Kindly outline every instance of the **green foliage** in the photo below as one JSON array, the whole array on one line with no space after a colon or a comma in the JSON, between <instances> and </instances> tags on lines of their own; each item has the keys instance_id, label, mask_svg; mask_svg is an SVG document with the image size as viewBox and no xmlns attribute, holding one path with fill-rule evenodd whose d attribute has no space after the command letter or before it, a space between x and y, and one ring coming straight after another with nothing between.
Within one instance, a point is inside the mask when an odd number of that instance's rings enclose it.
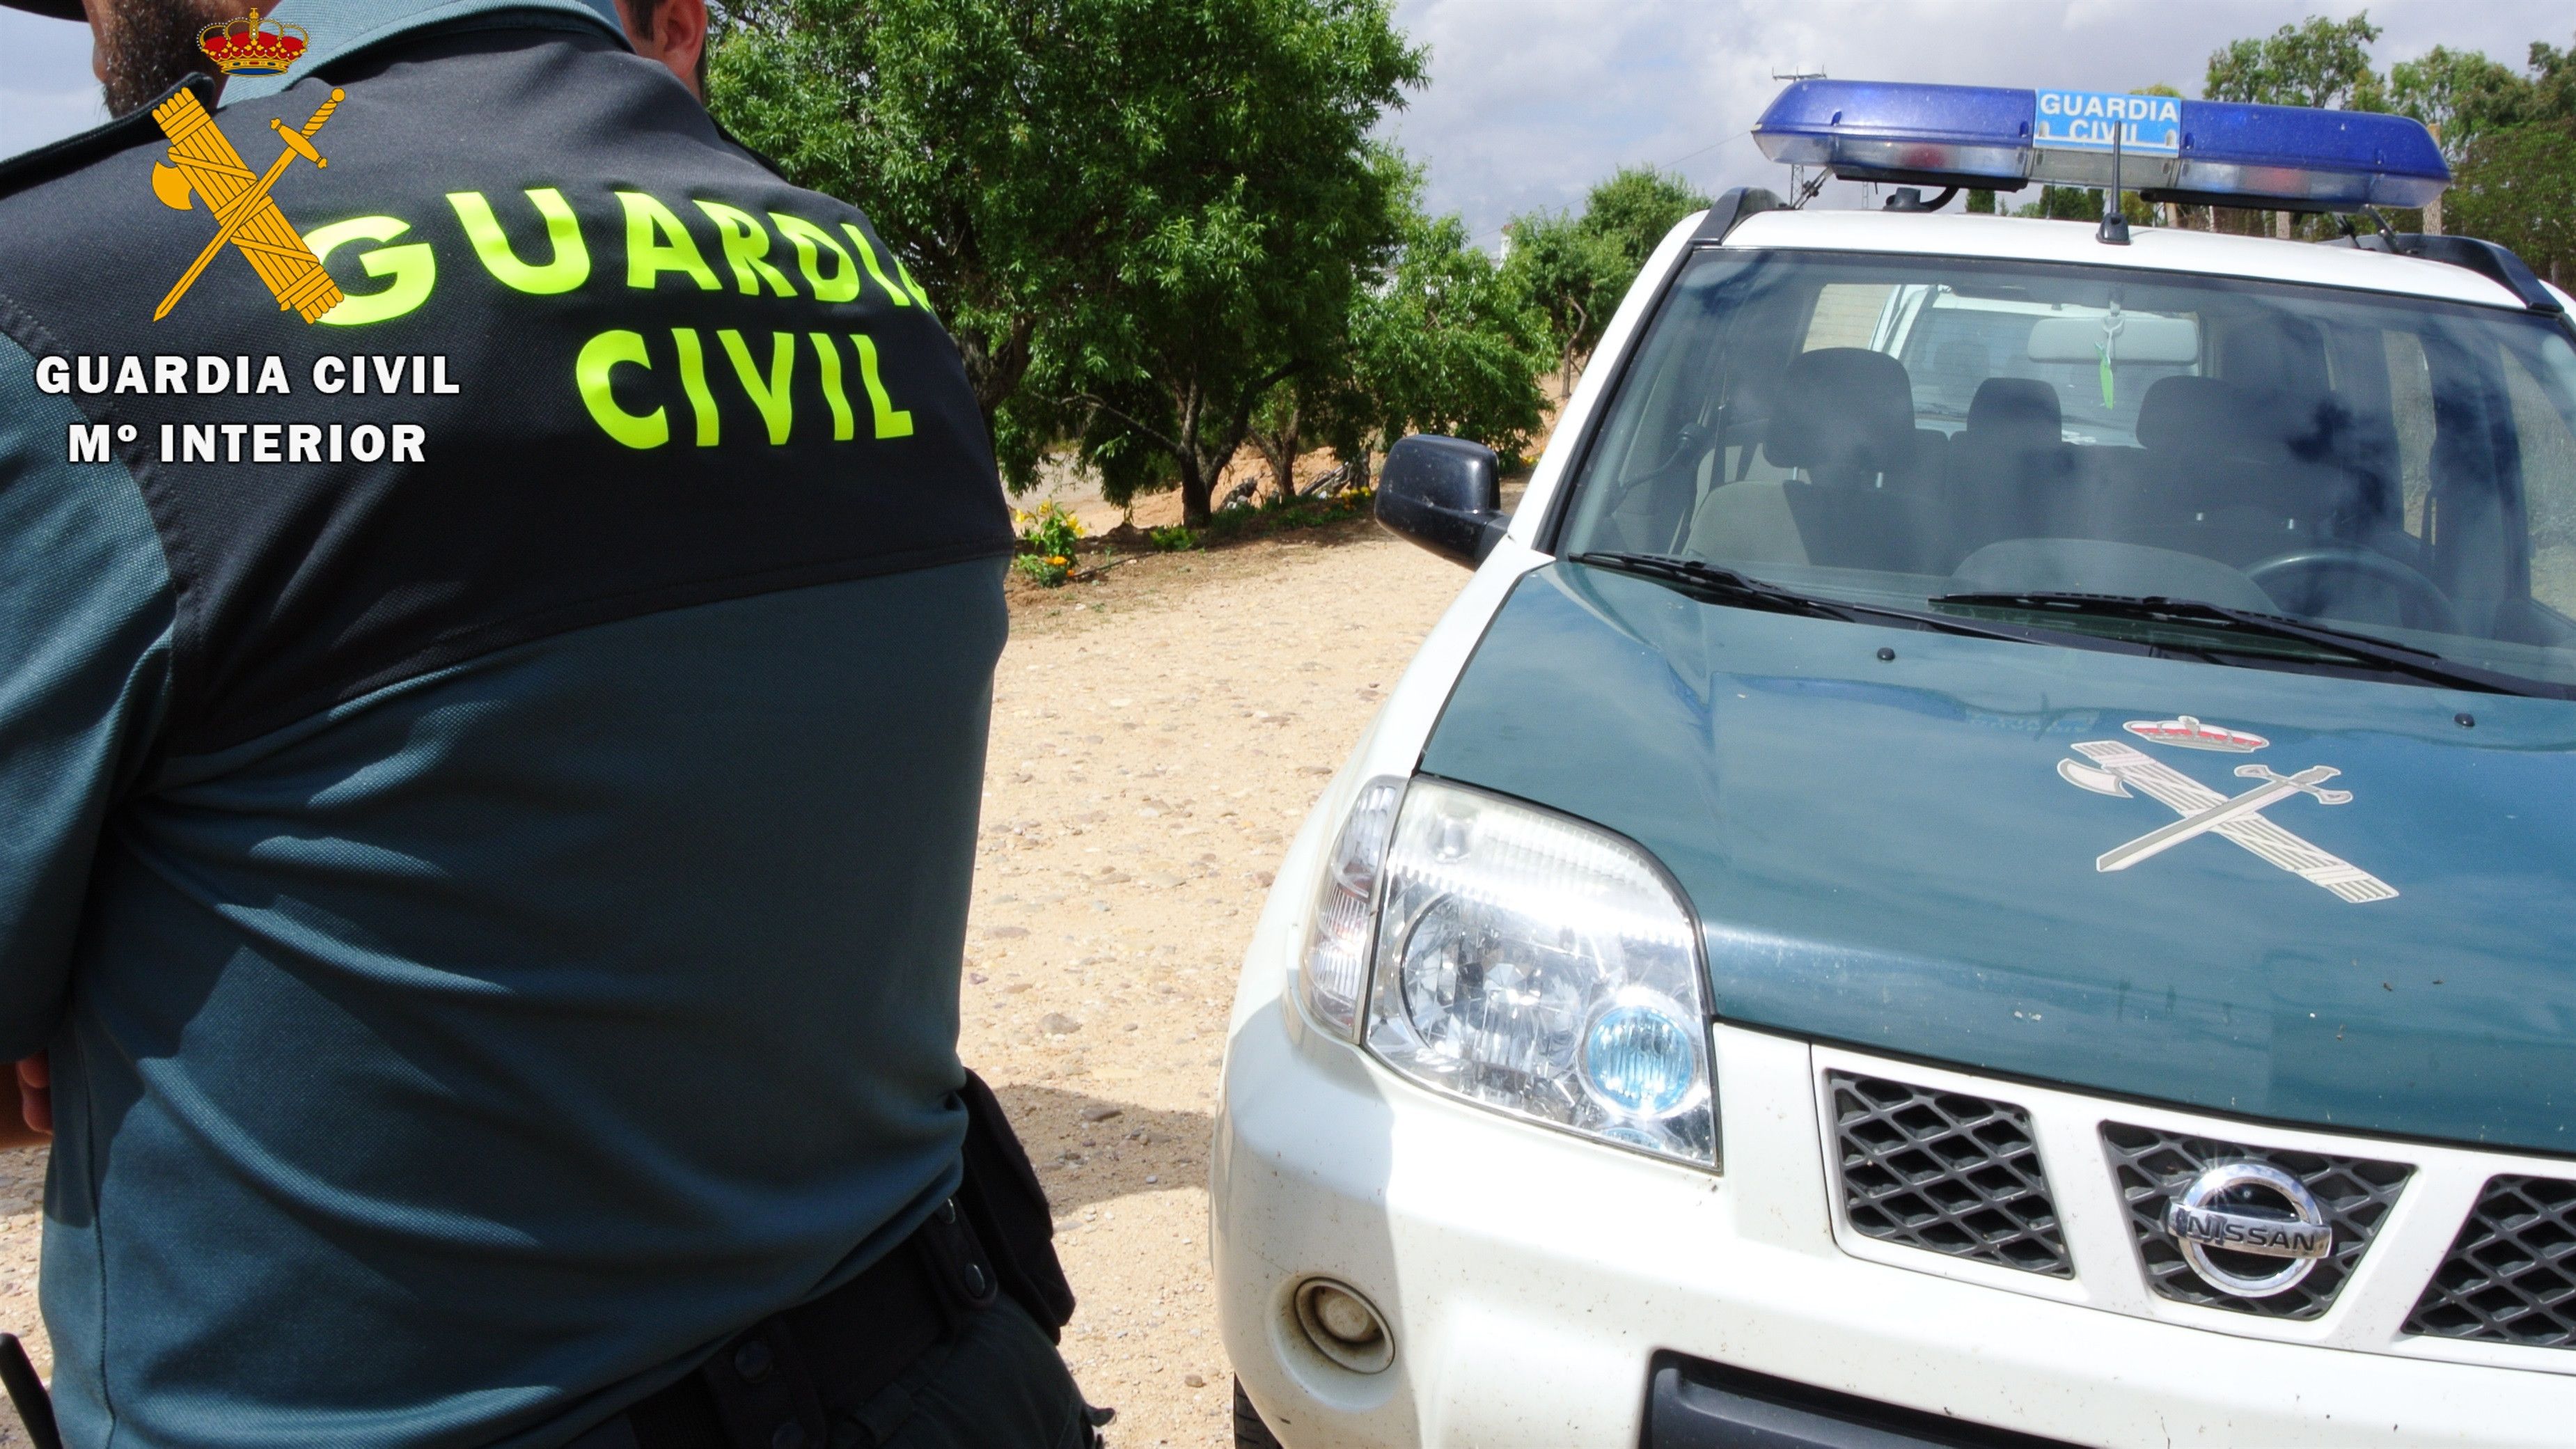
<instances>
[{"instance_id":1,"label":"green foliage","mask_svg":"<svg viewBox=\"0 0 2576 1449\"><path fill-rule=\"evenodd\" d=\"M1367 140L1377 121L1422 74L1422 57L1393 30L1384 0L722 0L722 36L710 69L717 117L801 184L850 199L869 213L942 308L1013 481L1026 483L1044 446L1068 434L1125 494L1179 485L1191 516L1205 516L1207 486L1241 440L1252 402L1303 363L1308 339L1336 334L1358 276L1391 244L1402 167Z\"/></svg>"},{"instance_id":2,"label":"green foliage","mask_svg":"<svg viewBox=\"0 0 2576 1449\"><path fill-rule=\"evenodd\" d=\"M1648 168L1624 168L1592 189L1581 215L1540 211L1514 218L1503 273L1512 290L1542 318L1563 379L1570 385L1573 367L1596 346L1611 315L1653 249L1679 220L1711 202L1683 179Z\"/></svg>"},{"instance_id":3,"label":"green foliage","mask_svg":"<svg viewBox=\"0 0 2576 1449\"><path fill-rule=\"evenodd\" d=\"M1075 552L1082 530L1079 520L1053 500L1043 503L1036 512L1015 515L1023 530L1021 537L1025 551L1012 559L1014 568L1045 588L1063 585L1073 572Z\"/></svg>"},{"instance_id":4,"label":"green foliage","mask_svg":"<svg viewBox=\"0 0 2576 1449\"><path fill-rule=\"evenodd\" d=\"M2012 214L2022 217L2098 222L2102 215L2102 192L2093 189L2076 187L2041 186L2035 199L2021 204Z\"/></svg>"},{"instance_id":5,"label":"green foliage","mask_svg":"<svg viewBox=\"0 0 2576 1449\"><path fill-rule=\"evenodd\" d=\"M989 422L1017 389L1052 311L1046 299L1093 281L1114 263L1098 244L1098 229L1138 148L1103 115L1103 79L1092 63L1109 58L1120 38L1109 6L1073 4L1046 16L1011 0L720 0L721 37L710 61L710 100L716 116L747 144L776 160L793 182L849 200L865 210L938 304L965 358L970 381Z\"/></svg>"},{"instance_id":6,"label":"green foliage","mask_svg":"<svg viewBox=\"0 0 2576 1449\"><path fill-rule=\"evenodd\" d=\"M1163 552L1176 552L1196 550L1202 545L1199 535L1188 527L1181 525L1154 528L1148 531L1149 544L1156 550Z\"/></svg>"},{"instance_id":7,"label":"green foliage","mask_svg":"<svg viewBox=\"0 0 2576 1449\"><path fill-rule=\"evenodd\" d=\"M1972 188L1968 191L1964 207L1965 212L1972 214L1992 215L1998 212L1997 193L1991 190Z\"/></svg>"},{"instance_id":8,"label":"green foliage","mask_svg":"<svg viewBox=\"0 0 2576 1449\"><path fill-rule=\"evenodd\" d=\"M2437 46L2416 60L2399 62L2391 68L2387 92L2388 108L2434 127L2447 159L2458 166L2477 137L2521 120L2529 99L2530 85L2523 77L2479 52L2456 51Z\"/></svg>"},{"instance_id":9,"label":"green foliage","mask_svg":"<svg viewBox=\"0 0 2576 1449\"><path fill-rule=\"evenodd\" d=\"M1561 371L1569 382L1573 365L1596 345L1630 278L1615 244L1570 213L1538 212L1515 218L1509 229L1510 246L1502 270L1508 284L1543 320Z\"/></svg>"},{"instance_id":10,"label":"green foliage","mask_svg":"<svg viewBox=\"0 0 2576 1449\"><path fill-rule=\"evenodd\" d=\"M2394 111L2435 127L2456 182L2444 201L2448 230L2493 240L2512 248L2537 270L2556 279L2576 270L2576 50L2533 41L2522 74L2478 52L2439 47L2392 66L2384 81L2371 68L2369 47L2381 34L2363 12L2341 22L2314 17L2264 38L2236 40L2210 57L2206 93L2211 99ZM2301 225L2310 235L2322 235L2321 222ZM2413 212L2393 218L2401 225L2412 223Z\"/></svg>"},{"instance_id":11,"label":"green foliage","mask_svg":"<svg viewBox=\"0 0 2576 1449\"><path fill-rule=\"evenodd\" d=\"M2446 199L2449 230L2501 243L2541 274L2562 282L2576 279L2576 123L2537 120L2481 134L2469 142L2458 170L2458 182Z\"/></svg>"},{"instance_id":12,"label":"green foliage","mask_svg":"<svg viewBox=\"0 0 2576 1449\"><path fill-rule=\"evenodd\" d=\"M2318 108L2381 109L2384 87L2372 65L2368 47L2382 34L2362 10L2341 22L2313 16L2296 25L2284 25L2268 38L2235 40L2210 56L2203 93L2208 99Z\"/></svg>"},{"instance_id":13,"label":"green foliage","mask_svg":"<svg viewBox=\"0 0 2576 1449\"><path fill-rule=\"evenodd\" d=\"M1351 313L1350 392L1338 401L1346 435L1352 424L1382 447L1408 432L1429 432L1474 439L1509 455L1527 446L1545 404L1534 378L1554 359L1544 321L1482 251L1470 246L1463 223L1454 215L1429 220L1415 212L1405 219L1397 261L1382 286L1364 291Z\"/></svg>"},{"instance_id":14,"label":"green foliage","mask_svg":"<svg viewBox=\"0 0 2576 1449\"><path fill-rule=\"evenodd\" d=\"M1408 432L1436 432L1479 440L1508 453L1526 445L1545 406L1536 375L1555 360L1545 321L1489 257L1471 244L1458 217L1425 218L1409 183L1395 250L1387 265L1354 294L1339 347L1279 384L1256 409L1250 439L1271 463L1275 499L1292 493L1293 462L1308 440L1330 446L1345 462L1357 462Z\"/></svg>"},{"instance_id":15,"label":"green foliage","mask_svg":"<svg viewBox=\"0 0 2576 1449\"><path fill-rule=\"evenodd\" d=\"M1403 45L1379 0L1235 0L1186 6L1179 0L1132 0L1129 8L1157 12L1157 32L1118 58L1119 69L1152 73L1153 125L1160 150L1114 213L1122 271L1105 287L1070 302L1079 345L1048 349L1039 373L1077 426L1081 451L1116 489L1139 491L1166 478L1181 491L1185 522L1204 524L1217 475L1249 435L1253 411L1276 385L1314 368L1340 348L1362 279L1382 265L1397 239L1411 175L1398 156L1368 140L1370 128L1422 74L1422 54Z\"/></svg>"},{"instance_id":16,"label":"green foliage","mask_svg":"<svg viewBox=\"0 0 2576 1449\"><path fill-rule=\"evenodd\" d=\"M1620 279L1623 290L1662 239L1683 217L1708 206L1711 200L1679 176L1668 176L1648 166L1623 168L1590 192L1581 225L1613 248L1627 274Z\"/></svg>"}]
</instances>

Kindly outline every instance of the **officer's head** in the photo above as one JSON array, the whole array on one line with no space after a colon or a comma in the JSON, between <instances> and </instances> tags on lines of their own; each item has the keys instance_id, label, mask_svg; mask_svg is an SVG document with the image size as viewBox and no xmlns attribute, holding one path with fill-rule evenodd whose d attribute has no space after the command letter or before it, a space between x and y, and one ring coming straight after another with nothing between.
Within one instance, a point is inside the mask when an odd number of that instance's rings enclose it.
<instances>
[{"instance_id":1,"label":"officer's head","mask_svg":"<svg viewBox=\"0 0 2576 1449\"><path fill-rule=\"evenodd\" d=\"M625 33L638 54L664 64L697 97L703 102L708 16L706 0L615 0Z\"/></svg>"},{"instance_id":2,"label":"officer's head","mask_svg":"<svg viewBox=\"0 0 2576 1449\"><path fill-rule=\"evenodd\" d=\"M197 33L207 24L247 14L253 0L0 0L9 7L89 23L93 36L93 69L102 84L109 111L120 116L146 103L191 73L213 71L197 44ZM696 95L703 99L707 21L707 0L614 0L619 19L636 52L665 65ZM260 9L272 9L277 0L265 0Z\"/></svg>"},{"instance_id":3,"label":"officer's head","mask_svg":"<svg viewBox=\"0 0 2576 1449\"><path fill-rule=\"evenodd\" d=\"M250 0L77 0L77 5L22 2L19 7L88 20L93 34L93 71L103 85L107 107L120 116L146 103L192 72L212 72L212 66L197 46L197 32L207 24L247 13Z\"/></svg>"}]
</instances>

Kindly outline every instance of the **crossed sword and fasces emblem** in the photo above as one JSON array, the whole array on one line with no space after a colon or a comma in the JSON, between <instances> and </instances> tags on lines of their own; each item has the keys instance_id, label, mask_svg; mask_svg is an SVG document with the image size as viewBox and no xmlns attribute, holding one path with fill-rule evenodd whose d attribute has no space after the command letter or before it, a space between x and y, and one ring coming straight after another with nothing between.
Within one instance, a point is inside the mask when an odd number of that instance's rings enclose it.
<instances>
[{"instance_id":1,"label":"crossed sword and fasces emblem","mask_svg":"<svg viewBox=\"0 0 2576 1449\"><path fill-rule=\"evenodd\" d=\"M2340 771L2316 765L2285 776L2256 763L2236 767L2236 776L2263 782L2230 798L2128 745L2114 741L2084 741L2071 747L2092 763L2059 760L2057 772L2070 783L2096 794L2127 798L2132 786L2183 817L2098 856L2097 872L2124 870L2202 834L2215 833L2271 864L2322 887L2347 902L2364 903L2394 898L2400 893L2381 880L2267 819L2263 810L2302 792L2324 805L2343 805L2353 798L2349 791L2324 788Z\"/></svg>"},{"instance_id":2,"label":"crossed sword and fasces emblem","mask_svg":"<svg viewBox=\"0 0 2576 1449\"><path fill-rule=\"evenodd\" d=\"M308 324L338 305L343 295L315 255L270 197L270 190L298 155L322 168L330 164L310 142L345 95L337 88L299 131L276 119L269 123L287 147L262 174L254 175L191 91L181 90L153 113L171 143L168 163L156 163L150 179L155 196L173 209L192 210L191 195L203 200L218 222L218 230L154 311L155 322L166 316L227 243L240 251L284 310L296 311Z\"/></svg>"}]
</instances>

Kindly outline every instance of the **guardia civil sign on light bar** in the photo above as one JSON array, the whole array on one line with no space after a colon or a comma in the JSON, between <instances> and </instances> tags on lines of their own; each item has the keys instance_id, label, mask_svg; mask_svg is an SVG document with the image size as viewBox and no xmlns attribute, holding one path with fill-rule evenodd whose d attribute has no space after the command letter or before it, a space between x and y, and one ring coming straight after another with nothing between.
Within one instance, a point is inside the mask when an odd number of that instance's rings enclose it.
<instances>
[{"instance_id":1,"label":"guardia civil sign on light bar","mask_svg":"<svg viewBox=\"0 0 2576 1449\"><path fill-rule=\"evenodd\" d=\"M2181 103L2178 98L2066 89L2040 89L2035 92L2034 145L2050 148L2110 152L2117 137L2118 148L2130 155L2177 155L2181 145Z\"/></svg>"}]
</instances>

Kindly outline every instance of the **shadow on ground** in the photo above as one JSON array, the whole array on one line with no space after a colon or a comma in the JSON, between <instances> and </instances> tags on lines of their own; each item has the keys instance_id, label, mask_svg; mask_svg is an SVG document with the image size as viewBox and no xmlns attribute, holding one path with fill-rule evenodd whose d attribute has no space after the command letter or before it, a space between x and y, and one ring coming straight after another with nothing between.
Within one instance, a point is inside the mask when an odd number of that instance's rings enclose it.
<instances>
[{"instance_id":1,"label":"shadow on ground","mask_svg":"<svg viewBox=\"0 0 2576 1449\"><path fill-rule=\"evenodd\" d=\"M1043 1181L1058 1218L1094 1204L1133 1194L1205 1185L1213 1116L1206 1112L1160 1110L1053 1086L1011 1083L995 1089Z\"/></svg>"}]
</instances>

